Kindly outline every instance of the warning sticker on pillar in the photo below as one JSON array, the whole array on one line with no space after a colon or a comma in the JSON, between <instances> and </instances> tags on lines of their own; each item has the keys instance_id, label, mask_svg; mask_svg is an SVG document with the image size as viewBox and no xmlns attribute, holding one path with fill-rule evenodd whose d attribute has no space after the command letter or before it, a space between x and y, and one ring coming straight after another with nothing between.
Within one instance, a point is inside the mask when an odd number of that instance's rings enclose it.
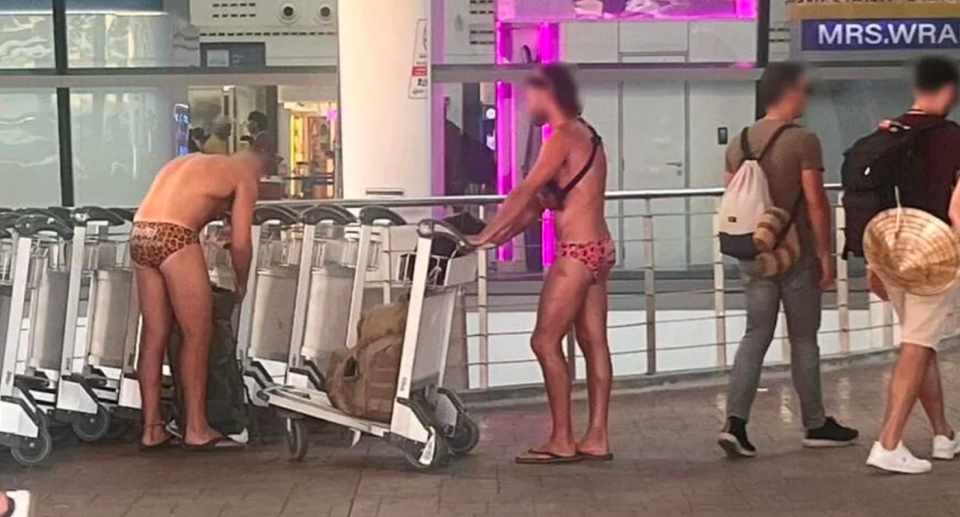
<instances>
[{"instance_id":1,"label":"warning sticker on pillar","mask_svg":"<svg viewBox=\"0 0 960 517\"><path fill-rule=\"evenodd\" d=\"M411 70L409 97L412 99L428 99L429 78L428 74L429 46L427 28L427 19L422 18L417 21L417 28L414 43L413 56Z\"/></svg>"}]
</instances>

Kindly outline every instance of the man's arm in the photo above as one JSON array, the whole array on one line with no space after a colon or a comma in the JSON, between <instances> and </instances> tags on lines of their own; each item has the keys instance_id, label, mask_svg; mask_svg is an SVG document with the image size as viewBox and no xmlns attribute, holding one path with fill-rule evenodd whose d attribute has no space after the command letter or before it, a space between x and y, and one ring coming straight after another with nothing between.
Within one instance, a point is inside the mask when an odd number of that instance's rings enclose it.
<instances>
[{"instance_id":1,"label":"man's arm","mask_svg":"<svg viewBox=\"0 0 960 517\"><path fill-rule=\"evenodd\" d=\"M802 178L803 191L812 225L817 255L821 257L831 255L831 239L830 230L831 226L830 203L823 182L823 171L815 169L803 170Z\"/></svg>"},{"instance_id":2,"label":"man's arm","mask_svg":"<svg viewBox=\"0 0 960 517\"><path fill-rule=\"evenodd\" d=\"M537 196L540 191L549 181L553 179L566 159L568 146L567 138L563 132L557 131L543 146L535 164L530 173L508 196L491 223L480 234L478 238L480 245L492 243L501 244L521 231L540 214L537 209L540 205Z\"/></svg>"},{"instance_id":3,"label":"man's arm","mask_svg":"<svg viewBox=\"0 0 960 517\"><path fill-rule=\"evenodd\" d=\"M821 288L826 289L832 286L835 280L835 275L832 255L831 222L831 207L823 182L823 174L822 151L820 143L816 136L809 134L803 141L801 161L802 165L801 181L803 193L806 202L814 236L816 252L820 262L821 272Z\"/></svg>"},{"instance_id":4,"label":"man's arm","mask_svg":"<svg viewBox=\"0 0 960 517\"><path fill-rule=\"evenodd\" d=\"M960 182L958 182L957 186L954 187L951 198L948 212L952 226L956 232L960 233ZM958 176L960 176L960 172L958 172Z\"/></svg>"},{"instance_id":5,"label":"man's arm","mask_svg":"<svg viewBox=\"0 0 960 517\"><path fill-rule=\"evenodd\" d=\"M245 293L251 265L252 255L252 241L251 234L253 219L253 212L258 194L258 184L251 178L244 178L239 184L235 193L231 211L231 241L230 250L233 267L236 279L236 290L238 296L242 297Z\"/></svg>"}]
</instances>

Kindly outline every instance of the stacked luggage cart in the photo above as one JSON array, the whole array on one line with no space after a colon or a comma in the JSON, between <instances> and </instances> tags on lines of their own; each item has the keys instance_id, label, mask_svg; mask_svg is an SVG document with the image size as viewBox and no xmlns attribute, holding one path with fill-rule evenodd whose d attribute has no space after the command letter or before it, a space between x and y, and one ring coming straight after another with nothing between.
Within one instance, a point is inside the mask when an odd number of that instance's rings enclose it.
<instances>
[{"instance_id":1,"label":"stacked luggage cart","mask_svg":"<svg viewBox=\"0 0 960 517\"><path fill-rule=\"evenodd\" d=\"M47 210L0 214L0 289L0 334L3 352L0 367L0 444L9 447L15 460L26 466L39 465L46 461L53 449L48 413L55 407L66 313L68 273L66 260L73 237L72 227L65 221Z\"/></svg>"},{"instance_id":2,"label":"stacked luggage cart","mask_svg":"<svg viewBox=\"0 0 960 517\"><path fill-rule=\"evenodd\" d=\"M350 430L356 443L363 434L379 437L399 447L410 464L421 470L445 464L452 456L470 452L479 441L479 430L455 393L442 388L455 302L461 289L477 279L477 256L462 234L444 221L426 220L411 225L397 213L381 207L365 207L358 215L326 203L299 212L282 206L260 206L254 211L252 270L237 326L237 355L251 404L277 409L285 420L289 456L300 460L308 451L307 418L335 424ZM52 452L51 424L71 428L82 441L91 442L109 436L118 421L138 420L141 404L136 372L140 323L136 284L127 246L133 211L97 208L0 211L0 446L9 447L16 460L27 467L44 463ZM328 396L327 372L335 355L358 344L358 324L365 309L409 298L391 420L377 421L352 416L334 407ZM226 223L214 220L201 235L212 283L224 289L234 287L228 247L219 241Z\"/></svg>"}]
</instances>

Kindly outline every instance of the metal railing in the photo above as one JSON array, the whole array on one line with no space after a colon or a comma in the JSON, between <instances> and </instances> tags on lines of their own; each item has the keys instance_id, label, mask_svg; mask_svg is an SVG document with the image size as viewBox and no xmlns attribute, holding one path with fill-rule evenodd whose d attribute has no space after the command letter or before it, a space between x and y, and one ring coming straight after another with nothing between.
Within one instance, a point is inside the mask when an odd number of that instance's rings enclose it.
<instances>
[{"instance_id":1,"label":"metal railing","mask_svg":"<svg viewBox=\"0 0 960 517\"><path fill-rule=\"evenodd\" d=\"M736 264L719 253L716 208L723 188L609 192L606 200L639 204L640 213L621 213L612 219L618 223L625 219L640 219L626 234L612 228L613 234L641 253L642 260L617 270L611 277L609 334L616 377L697 372L730 368L745 315ZM538 279L498 273L510 269L498 262L494 251L480 256L477 289L469 294L467 339L470 388L484 390L501 385L534 384L540 380L535 358L526 343L533 328L539 284ZM837 256L837 288L824 295L821 347L824 358L872 353L893 347L896 331L890 306L867 291L862 264L848 263ZM505 196L470 196L392 199L264 202L270 204L300 206L331 203L350 208L378 205L399 209L428 208L435 210L469 207L483 220ZM693 244L710 256L706 263L658 264L657 254L664 246L675 246L679 239L688 251ZM790 344L782 314L779 335L772 347L780 350L772 362L781 364L790 362ZM577 351L576 339L571 331L564 345L573 379L580 377L582 362ZM658 224L669 218L671 224L685 222L687 230L677 240L670 230L657 234ZM656 210L656 200L686 199L684 211ZM843 248L843 209L837 204L834 215L837 248ZM709 233L697 236L689 231L691 218L709 219ZM697 211L689 210L690 200L699 199L710 207ZM829 185L832 194L839 191L838 185Z\"/></svg>"}]
</instances>

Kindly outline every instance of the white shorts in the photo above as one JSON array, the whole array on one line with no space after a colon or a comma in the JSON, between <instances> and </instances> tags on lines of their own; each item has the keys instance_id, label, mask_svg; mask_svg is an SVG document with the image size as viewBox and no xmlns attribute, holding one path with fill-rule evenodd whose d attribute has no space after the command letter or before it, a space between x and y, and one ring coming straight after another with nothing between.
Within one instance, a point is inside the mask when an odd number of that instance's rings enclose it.
<instances>
[{"instance_id":1,"label":"white shorts","mask_svg":"<svg viewBox=\"0 0 960 517\"><path fill-rule=\"evenodd\" d=\"M919 296L890 286L886 286L890 302L897 316L901 329L901 342L914 344L931 348L936 350L945 333L947 324L954 309L957 290L955 289L933 296Z\"/></svg>"}]
</instances>

